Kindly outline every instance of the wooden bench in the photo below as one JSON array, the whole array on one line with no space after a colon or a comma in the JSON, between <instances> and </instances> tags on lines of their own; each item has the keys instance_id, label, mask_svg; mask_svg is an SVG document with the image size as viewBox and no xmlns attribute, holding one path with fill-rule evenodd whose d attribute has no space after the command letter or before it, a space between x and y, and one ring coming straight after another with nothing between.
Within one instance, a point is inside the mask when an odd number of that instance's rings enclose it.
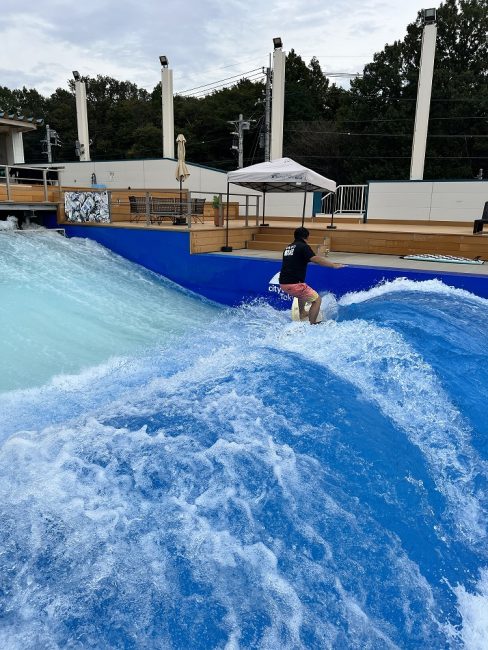
<instances>
[{"instance_id":1,"label":"wooden bench","mask_svg":"<svg viewBox=\"0 0 488 650\"><path fill-rule=\"evenodd\" d=\"M150 197L150 222L160 224L166 220L175 223L178 218L186 214L185 206L187 202L183 201L180 203L179 199L171 198L156 198Z\"/></svg>"},{"instance_id":2,"label":"wooden bench","mask_svg":"<svg viewBox=\"0 0 488 650\"><path fill-rule=\"evenodd\" d=\"M149 197L149 206L146 197L129 195L130 217L130 221L139 221L147 219L147 213L149 207L149 219L150 223L156 223L159 225L164 221L170 221L176 225L183 225L187 220L188 215L194 221L204 222L204 213L205 199L180 200L179 198L171 197Z\"/></svg>"}]
</instances>

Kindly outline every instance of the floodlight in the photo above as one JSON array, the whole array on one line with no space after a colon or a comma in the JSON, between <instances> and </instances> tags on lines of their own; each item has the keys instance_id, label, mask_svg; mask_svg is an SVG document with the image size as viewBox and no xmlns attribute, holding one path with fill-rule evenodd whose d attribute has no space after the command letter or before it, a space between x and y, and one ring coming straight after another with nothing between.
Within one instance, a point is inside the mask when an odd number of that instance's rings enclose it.
<instances>
[{"instance_id":1,"label":"floodlight","mask_svg":"<svg viewBox=\"0 0 488 650\"><path fill-rule=\"evenodd\" d=\"M275 37L277 38L273 38L273 41L274 49L281 49L283 46L282 41L280 37Z\"/></svg>"},{"instance_id":2,"label":"floodlight","mask_svg":"<svg viewBox=\"0 0 488 650\"><path fill-rule=\"evenodd\" d=\"M160 62L162 67L167 68L168 66L168 60L166 56L162 55L159 56Z\"/></svg>"},{"instance_id":3,"label":"floodlight","mask_svg":"<svg viewBox=\"0 0 488 650\"><path fill-rule=\"evenodd\" d=\"M422 13L423 21L425 25L430 24L435 24L436 22L436 9L434 8L429 8L431 9L426 9L422 10Z\"/></svg>"},{"instance_id":4,"label":"floodlight","mask_svg":"<svg viewBox=\"0 0 488 650\"><path fill-rule=\"evenodd\" d=\"M72 73L75 80L76 81L80 81L81 77L79 72L77 71L73 71Z\"/></svg>"}]
</instances>

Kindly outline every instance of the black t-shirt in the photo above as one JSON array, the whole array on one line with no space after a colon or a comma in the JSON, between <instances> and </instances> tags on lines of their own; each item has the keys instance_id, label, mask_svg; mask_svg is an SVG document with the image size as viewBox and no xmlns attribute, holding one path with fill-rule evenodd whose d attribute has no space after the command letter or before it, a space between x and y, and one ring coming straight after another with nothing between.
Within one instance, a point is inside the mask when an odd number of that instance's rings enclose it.
<instances>
[{"instance_id":1,"label":"black t-shirt","mask_svg":"<svg viewBox=\"0 0 488 650\"><path fill-rule=\"evenodd\" d=\"M311 258L316 255L310 246L302 240L295 240L293 243L288 245L283 253L282 266L279 278L280 284L295 284L304 282L306 274L307 266Z\"/></svg>"}]
</instances>

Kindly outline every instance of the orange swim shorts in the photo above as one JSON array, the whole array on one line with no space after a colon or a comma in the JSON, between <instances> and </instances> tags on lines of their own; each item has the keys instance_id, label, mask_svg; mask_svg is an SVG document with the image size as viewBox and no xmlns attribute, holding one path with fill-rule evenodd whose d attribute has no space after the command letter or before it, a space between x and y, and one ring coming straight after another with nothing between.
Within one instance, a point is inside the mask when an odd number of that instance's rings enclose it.
<instances>
[{"instance_id":1,"label":"orange swim shorts","mask_svg":"<svg viewBox=\"0 0 488 650\"><path fill-rule=\"evenodd\" d=\"M280 288L285 292L291 296L307 302L314 302L319 297L317 292L310 287L305 283L297 283L295 284L280 284Z\"/></svg>"}]
</instances>

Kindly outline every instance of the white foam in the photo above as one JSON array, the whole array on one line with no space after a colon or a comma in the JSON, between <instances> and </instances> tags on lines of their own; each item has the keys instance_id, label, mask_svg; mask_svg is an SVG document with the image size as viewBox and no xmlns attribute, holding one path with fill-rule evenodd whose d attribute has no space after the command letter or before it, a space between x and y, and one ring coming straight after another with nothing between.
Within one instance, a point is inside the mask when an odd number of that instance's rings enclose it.
<instances>
[{"instance_id":1,"label":"white foam","mask_svg":"<svg viewBox=\"0 0 488 650\"><path fill-rule=\"evenodd\" d=\"M300 354L316 363L322 364L360 389L363 395L378 404L382 411L407 433L411 442L419 447L427 460L438 488L447 498L455 518L457 528L465 539L474 541L484 539L487 532L486 516L480 503L475 486L475 476L486 471L470 443L470 432L459 413L441 387L429 365L394 330L359 320L338 323L331 321L325 326L302 328L300 336L274 336L273 340L278 347Z\"/></svg>"},{"instance_id":2,"label":"white foam","mask_svg":"<svg viewBox=\"0 0 488 650\"><path fill-rule=\"evenodd\" d=\"M364 291L352 292L346 294L337 302L341 306L346 306L360 303L393 293L404 292L433 293L440 295L455 296L475 302L487 306L488 300L480 297L465 290L452 287L437 279L433 279L424 281L415 281L404 278L398 278L394 280L382 283L370 289Z\"/></svg>"},{"instance_id":3,"label":"white foam","mask_svg":"<svg viewBox=\"0 0 488 650\"><path fill-rule=\"evenodd\" d=\"M488 568L483 568L480 573L480 578L477 584L474 593L470 592L463 586L459 585L453 589L458 599L458 609L462 619L462 624L461 629L458 633L464 644L466 650L485 650L488 646Z\"/></svg>"}]
</instances>

